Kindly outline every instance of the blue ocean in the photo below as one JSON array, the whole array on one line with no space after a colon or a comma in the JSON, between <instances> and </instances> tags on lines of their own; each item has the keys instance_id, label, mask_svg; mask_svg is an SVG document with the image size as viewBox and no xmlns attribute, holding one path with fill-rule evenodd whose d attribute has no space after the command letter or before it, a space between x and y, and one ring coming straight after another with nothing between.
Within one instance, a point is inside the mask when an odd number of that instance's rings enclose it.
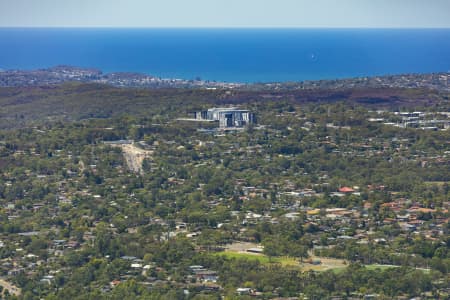
<instances>
[{"instance_id":1,"label":"blue ocean","mask_svg":"<svg viewBox=\"0 0 450 300\"><path fill-rule=\"evenodd\" d=\"M200 79L232 82L267 82L312 80L409 73L446 72L450 70L450 29L48 29L0 28L0 69L35 69L63 65L97 68L105 72L139 72L166 78Z\"/></svg>"}]
</instances>

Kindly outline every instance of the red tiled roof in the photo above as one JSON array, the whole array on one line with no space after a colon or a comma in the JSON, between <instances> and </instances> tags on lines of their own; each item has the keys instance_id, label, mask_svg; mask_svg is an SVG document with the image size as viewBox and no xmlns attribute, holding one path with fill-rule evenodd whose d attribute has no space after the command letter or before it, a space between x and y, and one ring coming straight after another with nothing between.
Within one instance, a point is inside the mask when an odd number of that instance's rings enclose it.
<instances>
[{"instance_id":1,"label":"red tiled roof","mask_svg":"<svg viewBox=\"0 0 450 300\"><path fill-rule=\"evenodd\" d=\"M341 187L343 188L339 188L339 192L347 193L350 192L354 192L354 190L352 188L348 187Z\"/></svg>"}]
</instances>

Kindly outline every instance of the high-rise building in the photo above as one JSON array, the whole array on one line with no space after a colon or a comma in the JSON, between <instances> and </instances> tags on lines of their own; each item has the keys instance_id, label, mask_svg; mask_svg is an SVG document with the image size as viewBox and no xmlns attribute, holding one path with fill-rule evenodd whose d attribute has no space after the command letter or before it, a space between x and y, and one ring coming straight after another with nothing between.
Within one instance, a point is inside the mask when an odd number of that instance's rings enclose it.
<instances>
[{"instance_id":1,"label":"high-rise building","mask_svg":"<svg viewBox=\"0 0 450 300\"><path fill-rule=\"evenodd\" d=\"M206 111L195 112L195 119L200 120L210 120L219 121L219 127L224 128L240 127L244 127L250 124L256 123L256 119L254 114L248 110L232 107L230 108L211 108Z\"/></svg>"}]
</instances>

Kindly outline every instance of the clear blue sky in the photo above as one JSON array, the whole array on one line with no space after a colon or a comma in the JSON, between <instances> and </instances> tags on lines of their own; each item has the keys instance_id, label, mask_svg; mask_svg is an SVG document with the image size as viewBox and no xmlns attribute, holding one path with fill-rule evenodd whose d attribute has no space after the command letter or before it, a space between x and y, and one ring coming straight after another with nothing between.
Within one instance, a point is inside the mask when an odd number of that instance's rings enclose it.
<instances>
[{"instance_id":1,"label":"clear blue sky","mask_svg":"<svg viewBox=\"0 0 450 300\"><path fill-rule=\"evenodd\" d=\"M0 27L443 27L450 28L450 0L0 0Z\"/></svg>"}]
</instances>

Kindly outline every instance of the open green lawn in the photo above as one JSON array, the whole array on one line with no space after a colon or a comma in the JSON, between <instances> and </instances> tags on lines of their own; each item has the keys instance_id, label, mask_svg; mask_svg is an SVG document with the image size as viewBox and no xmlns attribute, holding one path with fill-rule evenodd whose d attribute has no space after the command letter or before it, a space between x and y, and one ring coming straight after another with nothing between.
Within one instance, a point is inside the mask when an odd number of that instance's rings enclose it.
<instances>
[{"instance_id":1,"label":"open green lawn","mask_svg":"<svg viewBox=\"0 0 450 300\"><path fill-rule=\"evenodd\" d=\"M283 265L290 266L299 266L299 262L294 258L286 257L275 257L271 259L265 255L249 254L245 253L241 253L228 251L224 251L224 252L215 253L214 255L219 255L224 256L228 258L243 258L251 260L256 260L263 264L275 263L279 263Z\"/></svg>"},{"instance_id":2,"label":"open green lawn","mask_svg":"<svg viewBox=\"0 0 450 300\"><path fill-rule=\"evenodd\" d=\"M365 268L369 270L385 270L390 268L394 268L398 266L384 265L372 264L370 265L364 265ZM346 267L336 267L338 268L333 268L332 271L337 274L339 274L345 271Z\"/></svg>"},{"instance_id":3,"label":"open green lawn","mask_svg":"<svg viewBox=\"0 0 450 300\"><path fill-rule=\"evenodd\" d=\"M315 265L305 264L301 265L299 261L292 257L274 257L270 260L266 255L260 254L255 254L245 253L230 251L225 251L212 254L215 255L224 256L228 258L235 258L237 259L242 258L259 261L262 264L278 263L283 266L301 268L305 270L309 270L322 271L331 270L337 274L343 272L347 267L342 264L340 260L336 260L328 258L323 258L321 259L323 263L320 265ZM391 268L395 268L399 266L389 265L372 264L370 265L365 265L365 268L369 270L385 270Z\"/></svg>"},{"instance_id":4,"label":"open green lawn","mask_svg":"<svg viewBox=\"0 0 450 300\"><path fill-rule=\"evenodd\" d=\"M312 270L323 271L327 269L341 268L343 264L337 264L336 267L332 266L328 263L325 265L320 265L300 264L299 260L293 257L274 257L270 259L266 255L260 254L255 254L245 253L230 251L226 251L222 252L214 253L214 255L219 255L224 256L228 258L243 258L251 260L256 260L263 264L277 263L287 267L292 267L301 268L305 270ZM327 259L330 261L333 259Z\"/></svg>"},{"instance_id":5,"label":"open green lawn","mask_svg":"<svg viewBox=\"0 0 450 300\"><path fill-rule=\"evenodd\" d=\"M450 184L450 182L448 181L425 181L424 184L429 185L442 186L446 184Z\"/></svg>"},{"instance_id":6,"label":"open green lawn","mask_svg":"<svg viewBox=\"0 0 450 300\"><path fill-rule=\"evenodd\" d=\"M380 270L384 270L392 268L395 268L399 266L389 265L382 265L376 264L372 264L370 265L365 265L365 268L370 270L374 270L378 269Z\"/></svg>"},{"instance_id":7,"label":"open green lawn","mask_svg":"<svg viewBox=\"0 0 450 300\"><path fill-rule=\"evenodd\" d=\"M336 267L338 268L331 269L333 273L338 274L343 273L346 269L348 267Z\"/></svg>"}]
</instances>

